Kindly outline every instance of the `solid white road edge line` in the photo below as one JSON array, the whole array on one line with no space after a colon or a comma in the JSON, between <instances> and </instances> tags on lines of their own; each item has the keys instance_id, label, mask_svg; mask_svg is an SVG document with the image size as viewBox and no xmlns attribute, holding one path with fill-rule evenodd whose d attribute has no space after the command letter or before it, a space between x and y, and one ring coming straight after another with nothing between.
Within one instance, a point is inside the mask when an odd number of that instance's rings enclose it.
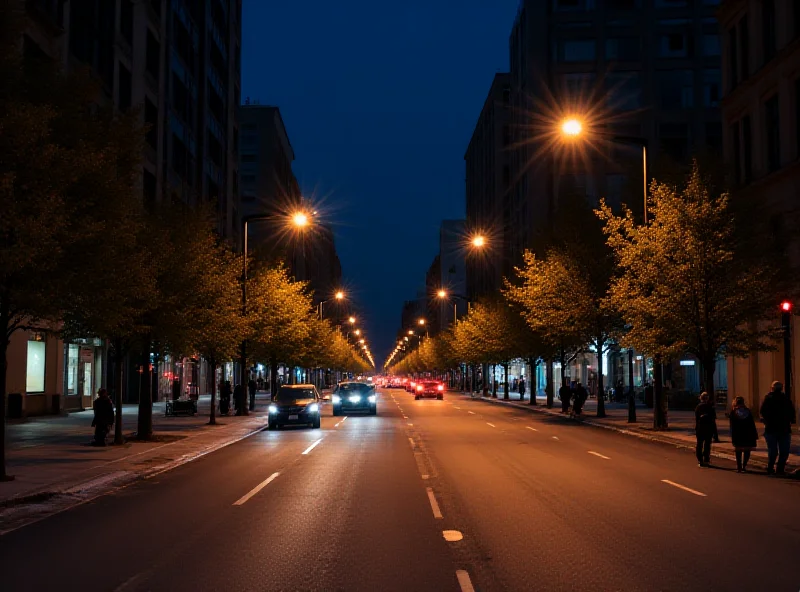
<instances>
[{"instance_id":1,"label":"solid white road edge line","mask_svg":"<svg viewBox=\"0 0 800 592\"><path fill-rule=\"evenodd\" d=\"M462 592L474 592L474 588L471 582L470 576L466 570L457 570L456 575L460 588Z\"/></svg>"},{"instance_id":2,"label":"solid white road edge line","mask_svg":"<svg viewBox=\"0 0 800 592\"><path fill-rule=\"evenodd\" d=\"M277 472L271 475L255 487L249 492L238 500L232 505L236 506L241 506L265 487L276 478L281 474Z\"/></svg>"},{"instance_id":3,"label":"solid white road edge line","mask_svg":"<svg viewBox=\"0 0 800 592\"><path fill-rule=\"evenodd\" d=\"M443 517L433 491L431 487L427 487L426 489L434 517L437 519L442 519Z\"/></svg>"},{"instance_id":4,"label":"solid white road edge line","mask_svg":"<svg viewBox=\"0 0 800 592\"><path fill-rule=\"evenodd\" d=\"M302 455L307 455L317 446L321 443L322 439L323 438L320 438L309 446L306 450L302 452Z\"/></svg>"},{"instance_id":5,"label":"solid white road edge line","mask_svg":"<svg viewBox=\"0 0 800 592\"><path fill-rule=\"evenodd\" d=\"M494 424L487 422L486 421L487 425L488 425L494 428L496 428L496 426Z\"/></svg>"},{"instance_id":6,"label":"solid white road edge line","mask_svg":"<svg viewBox=\"0 0 800 592\"><path fill-rule=\"evenodd\" d=\"M707 497L707 495L701 492L694 490L682 485L669 480L662 480L662 482L677 488L698 496L703 497Z\"/></svg>"},{"instance_id":7,"label":"solid white road edge line","mask_svg":"<svg viewBox=\"0 0 800 592\"><path fill-rule=\"evenodd\" d=\"M603 459L610 460L610 457L608 457L599 453L592 451L588 451L589 454L592 455L596 456Z\"/></svg>"}]
</instances>

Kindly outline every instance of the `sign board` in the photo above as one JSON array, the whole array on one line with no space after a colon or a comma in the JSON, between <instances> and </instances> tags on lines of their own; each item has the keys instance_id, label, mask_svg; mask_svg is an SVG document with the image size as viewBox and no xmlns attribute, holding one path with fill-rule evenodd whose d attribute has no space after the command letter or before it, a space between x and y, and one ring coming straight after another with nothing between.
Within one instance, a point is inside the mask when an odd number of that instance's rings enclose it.
<instances>
[{"instance_id":1,"label":"sign board","mask_svg":"<svg viewBox=\"0 0 800 592\"><path fill-rule=\"evenodd\" d=\"M80 350L80 363L94 363L94 350L91 348L86 348L82 347Z\"/></svg>"}]
</instances>

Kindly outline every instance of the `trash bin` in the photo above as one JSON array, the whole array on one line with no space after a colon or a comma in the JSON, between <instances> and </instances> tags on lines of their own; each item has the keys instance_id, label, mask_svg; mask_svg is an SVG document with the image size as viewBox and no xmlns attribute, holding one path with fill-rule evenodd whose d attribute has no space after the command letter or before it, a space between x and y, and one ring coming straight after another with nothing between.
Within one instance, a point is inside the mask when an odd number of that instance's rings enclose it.
<instances>
[{"instance_id":1,"label":"trash bin","mask_svg":"<svg viewBox=\"0 0 800 592\"><path fill-rule=\"evenodd\" d=\"M22 394L20 393L9 393L8 396L8 419L18 419L22 418L22 411L23 407Z\"/></svg>"}]
</instances>

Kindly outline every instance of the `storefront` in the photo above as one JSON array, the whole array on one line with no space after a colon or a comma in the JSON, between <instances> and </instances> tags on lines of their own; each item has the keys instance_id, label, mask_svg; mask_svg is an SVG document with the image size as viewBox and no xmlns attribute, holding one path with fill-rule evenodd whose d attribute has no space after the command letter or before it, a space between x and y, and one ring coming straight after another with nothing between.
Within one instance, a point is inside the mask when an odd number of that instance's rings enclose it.
<instances>
[{"instance_id":1,"label":"storefront","mask_svg":"<svg viewBox=\"0 0 800 592\"><path fill-rule=\"evenodd\" d=\"M80 410L92 407L93 400L98 390L103 387L105 348L102 340L94 338L76 339L64 343L63 349L64 355L64 409L69 410Z\"/></svg>"}]
</instances>

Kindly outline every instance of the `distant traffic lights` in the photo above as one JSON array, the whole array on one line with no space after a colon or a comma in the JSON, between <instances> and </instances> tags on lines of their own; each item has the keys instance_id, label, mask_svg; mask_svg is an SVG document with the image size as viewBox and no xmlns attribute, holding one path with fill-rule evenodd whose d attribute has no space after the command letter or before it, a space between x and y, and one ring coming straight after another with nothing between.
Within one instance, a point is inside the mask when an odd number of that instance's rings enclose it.
<instances>
[{"instance_id":1,"label":"distant traffic lights","mask_svg":"<svg viewBox=\"0 0 800 592\"><path fill-rule=\"evenodd\" d=\"M781 325L784 330L788 330L790 326L791 322L791 318L792 304L790 301L786 300L781 303L780 307L781 311Z\"/></svg>"}]
</instances>

